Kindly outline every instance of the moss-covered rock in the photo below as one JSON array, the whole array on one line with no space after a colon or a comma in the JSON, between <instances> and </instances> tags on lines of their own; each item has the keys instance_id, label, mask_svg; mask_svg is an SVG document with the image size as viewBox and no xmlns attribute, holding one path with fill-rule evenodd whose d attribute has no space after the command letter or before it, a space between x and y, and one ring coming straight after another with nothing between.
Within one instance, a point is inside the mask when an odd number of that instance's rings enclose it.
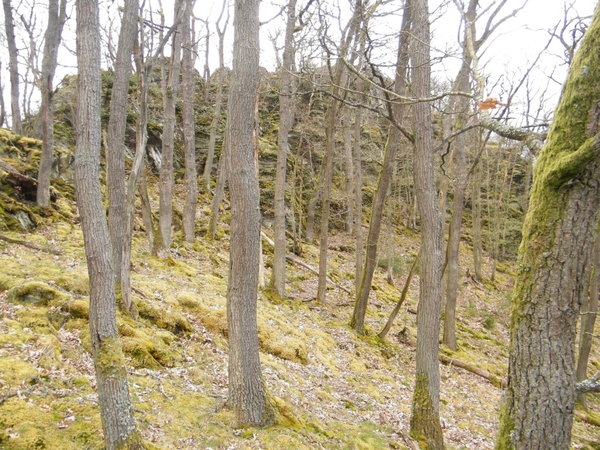
<instances>
[{"instance_id":1,"label":"moss-covered rock","mask_svg":"<svg viewBox=\"0 0 600 450\"><path fill-rule=\"evenodd\" d=\"M45 283L37 281L30 281L11 288L7 293L7 301L36 305L37 306L48 306L50 302L58 302L65 299L66 295L57 290L56 288Z\"/></svg>"}]
</instances>

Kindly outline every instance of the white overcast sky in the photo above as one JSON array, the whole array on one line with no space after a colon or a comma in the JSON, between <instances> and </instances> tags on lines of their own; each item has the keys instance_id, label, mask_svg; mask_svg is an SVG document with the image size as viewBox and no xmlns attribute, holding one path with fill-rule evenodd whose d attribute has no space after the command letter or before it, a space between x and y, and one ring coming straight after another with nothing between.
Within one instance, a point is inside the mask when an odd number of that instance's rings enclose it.
<instances>
[{"instance_id":1,"label":"white overcast sky","mask_svg":"<svg viewBox=\"0 0 600 450\"><path fill-rule=\"evenodd\" d=\"M572 6L568 16L591 16L596 2L591 0L517 0L508 0L498 18L504 17L525 3L524 8L500 26L487 43L482 55L480 67L487 80L485 95L495 97L505 101L509 89L518 83L546 45L550 37L548 31L556 26L564 17L565 2ZM560 93L560 87L566 76L566 66L561 63L563 59L563 48L556 40L541 56L532 70L528 96L534 97L529 115L536 115L537 101L543 95L545 99L544 109L549 112L553 110ZM433 17L432 32L433 36L434 56L440 56L447 50L458 52L458 37L459 16L452 0L430 0L430 11ZM275 28L283 29L283 21L274 21L261 29L261 65L271 70L276 64L272 47L269 37ZM533 118L526 119L527 85L519 89L519 93L512 101L511 115L518 124L533 123ZM444 59L433 67L434 76L440 80L452 81L455 77L459 60L457 56ZM215 18L220 11L221 0L198 0L196 8L198 16ZM286 0L262 0L261 5L261 21L269 20ZM397 16L383 20L376 28L382 33L399 29L401 20ZM500 0L479 0L482 9ZM395 47L387 50L391 64L395 61ZM343 10L352 0L335 0ZM395 5L388 5L388 9L398 8L403 2L398 0ZM484 16L478 23L484 24L488 17ZM303 5L305 1L299 0L298 5ZM231 21L228 31L232 32ZM230 55L225 58L230 63ZM445 7L438 9L445 2ZM395 39L390 45L395 45Z\"/></svg>"},{"instance_id":2,"label":"white overcast sky","mask_svg":"<svg viewBox=\"0 0 600 450\"><path fill-rule=\"evenodd\" d=\"M486 78L485 96L492 96L504 100L511 85L515 85L549 40L548 31L564 18L564 2L572 5L571 16L591 16L596 0L528 0L523 10L502 25L494 34L482 56L480 67ZM459 59L457 42L459 17L451 0L430 0L430 10L434 19L432 24L434 56L455 52L455 56L445 58L434 65L433 72L436 79L449 82L455 78ZM547 112L553 110L566 74L566 66L560 65L563 50L557 41L545 52L532 72L532 81L530 85L530 96L539 98L545 91ZM217 66L217 40L214 23L220 11L223 0L196 0L195 14L199 19L209 19L212 35L210 52L212 70ZM272 45L269 38L277 29L284 30L283 18L279 18L261 27L261 65L271 71L276 64ZM398 13L380 20L373 31L374 35L396 32L400 27L400 17ZM75 72L75 59L69 52L62 49L58 61L62 65L57 72L55 84L67 73ZM261 21L270 20L287 0L261 0ZM41 27L45 21L45 0L22 0L21 6L28 15L31 10L40 17ZM103 16L102 25L107 26L111 19L118 24L119 17L116 11L123 0L100 0L102 10L110 9L112 13ZM519 96L512 101L511 115L520 123L525 123L523 107L527 103L524 86ZM391 64L395 63L396 39L390 39L389 47L380 53L382 63ZM64 35L67 46L74 49L74 2L70 1L73 14ZM232 16L229 22L225 53L225 63L230 66L233 25ZM348 13L351 0L321 0L322 4L330 6L338 5L343 15ZM526 0L507 0L507 4L498 17L502 17L523 4ZM7 62L2 66L2 80L5 102L9 105ZM162 0L167 24L172 21L173 0ZM7 61L4 35L3 24L0 36L0 58ZM387 11L400 10L403 0L396 0L386 5ZM196 68L201 71L204 61L204 47L201 43ZM480 0L480 7L485 7L501 0ZM154 4L154 11L158 10L159 0L150 0L145 4ZM198 32L203 33L201 22L197 22ZM307 0L298 0L299 7L305 4ZM113 32L113 39L116 46L117 33ZM444 9L437 8L444 3L449 3ZM36 3L34 7L25 8L30 3ZM231 9L234 0L228 0ZM340 22L344 23L347 18L342 17Z\"/></svg>"}]
</instances>

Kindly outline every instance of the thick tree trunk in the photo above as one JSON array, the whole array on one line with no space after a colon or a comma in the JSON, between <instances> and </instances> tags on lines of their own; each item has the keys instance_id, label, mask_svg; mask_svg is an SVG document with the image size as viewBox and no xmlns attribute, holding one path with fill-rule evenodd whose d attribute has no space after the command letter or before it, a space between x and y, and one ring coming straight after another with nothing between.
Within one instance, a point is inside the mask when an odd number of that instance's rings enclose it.
<instances>
[{"instance_id":1,"label":"thick tree trunk","mask_svg":"<svg viewBox=\"0 0 600 450\"><path fill-rule=\"evenodd\" d=\"M270 283L276 294L282 300L285 296L286 239L285 202L285 195L287 160L287 154L289 150L289 143L288 136L293 122L292 91L291 73L294 65L294 44L293 37L296 19L296 0L289 0L283 59L281 70L281 83L279 101L280 118L279 126L277 163L274 199L274 250L272 276Z\"/></svg>"},{"instance_id":2,"label":"thick tree trunk","mask_svg":"<svg viewBox=\"0 0 600 450\"><path fill-rule=\"evenodd\" d=\"M226 139L231 151L227 152L232 215L231 226L230 268L227 297L227 312L229 339L229 404L233 410L237 426L265 426L274 422L274 413L267 394L261 372L259 352L257 321L258 272L260 259L260 225L261 220L258 183L254 159L254 148L255 106L259 75L259 0L247 0L235 4L234 29L234 50L230 89Z\"/></svg>"},{"instance_id":3,"label":"thick tree trunk","mask_svg":"<svg viewBox=\"0 0 600 450\"><path fill-rule=\"evenodd\" d=\"M169 250L171 242L172 212L173 181L173 156L175 140L175 130L176 114L175 107L179 92L180 64L181 42L181 32L174 32L173 37L171 61L166 89L163 94L164 98L164 121L162 143L162 156L161 160L159 194L160 194L159 209L160 216L159 217L161 233L164 247ZM174 4L175 16L179 16L181 8L183 8L183 0L176 0Z\"/></svg>"},{"instance_id":4,"label":"thick tree trunk","mask_svg":"<svg viewBox=\"0 0 600 450\"><path fill-rule=\"evenodd\" d=\"M57 56L63 28L66 18L66 0L60 0L50 0L48 6L48 23L45 35L44 51L40 84L41 96L41 106L40 110L42 134L42 149L38 174L38 183L36 201L39 206L48 206L50 202L50 181L54 148L53 131L54 133L52 104L53 90L53 80L57 63Z\"/></svg>"},{"instance_id":5,"label":"thick tree trunk","mask_svg":"<svg viewBox=\"0 0 600 450\"><path fill-rule=\"evenodd\" d=\"M413 106L413 116L415 143L414 168L414 178L416 194L421 220L421 256L420 291L417 324L416 374L410 426L412 436L430 450L444 449L442 432L439 416L439 398L440 380L438 354L439 350L439 326L441 290L442 250L442 223L438 207L433 166L433 137L431 107L430 103L418 103ZM416 0L412 2L413 38L411 43L413 92L418 99L430 96L430 48L429 17L427 0Z\"/></svg>"},{"instance_id":6,"label":"thick tree trunk","mask_svg":"<svg viewBox=\"0 0 600 450\"><path fill-rule=\"evenodd\" d=\"M586 265L591 264L591 255L600 207L600 49L597 44L600 37L600 8L596 8L593 20L574 59L546 142L536 162L528 212L523 228L523 239L519 250L518 269L512 301L508 384L501 412L497 449L569 449L575 399L575 369L574 352L580 293Z\"/></svg>"},{"instance_id":7,"label":"thick tree trunk","mask_svg":"<svg viewBox=\"0 0 600 450\"><path fill-rule=\"evenodd\" d=\"M127 220L126 200L125 140L127 116L128 92L132 68L131 59L137 31L139 0L125 0L115 64L108 125L107 148L107 188L109 204L108 213L108 223L111 239L115 272L117 283L121 283L121 271L123 247L126 237L125 224Z\"/></svg>"},{"instance_id":8,"label":"thick tree trunk","mask_svg":"<svg viewBox=\"0 0 600 450\"><path fill-rule=\"evenodd\" d=\"M116 325L116 312L115 287L112 256L108 228L102 204L99 173L101 136L100 111L101 82L100 77L100 40L98 6L95 0L79 0L77 4L78 91L76 135L75 174L77 201L80 214L90 283L90 301L89 320L100 410L107 449L145 449L136 425L127 384L125 362Z\"/></svg>"},{"instance_id":9,"label":"thick tree trunk","mask_svg":"<svg viewBox=\"0 0 600 450\"><path fill-rule=\"evenodd\" d=\"M194 73L192 52L193 38L191 34L192 6L192 0L184 0L185 11L180 28L183 36L182 49L182 91L183 113L183 130L185 157L185 188L186 197L183 218L184 237L186 242L193 242L195 237L195 221L198 197L198 190L196 160L195 129L195 116L194 112L195 96L195 90Z\"/></svg>"},{"instance_id":10,"label":"thick tree trunk","mask_svg":"<svg viewBox=\"0 0 600 450\"><path fill-rule=\"evenodd\" d=\"M14 133L21 134L22 132L21 111L19 101L20 94L19 93L18 55L15 36L11 0L3 0L3 5L4 11L6 36L9 55L9 70L11 89L11 128Z\"/></svg>"}]
</instances>

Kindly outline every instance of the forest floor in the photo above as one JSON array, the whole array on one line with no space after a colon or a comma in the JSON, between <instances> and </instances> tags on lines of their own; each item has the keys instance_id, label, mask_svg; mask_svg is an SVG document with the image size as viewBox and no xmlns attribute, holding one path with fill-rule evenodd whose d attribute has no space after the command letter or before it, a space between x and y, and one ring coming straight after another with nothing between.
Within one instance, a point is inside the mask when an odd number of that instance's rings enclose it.
<instances>
[{"instance_id":1,"label":"forest floor","mask_svg":"<svg viewBox=\"0 0 600 450\"><path fill-rule=\"evenodd\" d=\"M183 243L178 234L166 258L150 257L146 238L139 222L136 227L132 271L135 302L141 316L136 320L118 314L118 325L129 365L130 390L138 423L150 449L416 449L408 435L414 374L418 274L412 281L407 299L385 341L377 337L400 295L403 282L418 251L418 236L398 226L395 239L381 247L394 249L394 286L387 283L385 270L377 269L367 315L367 336L357 336L348 325L353 307L353 297L331 284L325 304L315 302L317 276L303 265L287 264L287 300L275 301L263 290L258 298L259 334L264 381L278 409L279 425L264 429L233 429L231 413L224 405L227 393L227 330L225 304L228 263L228 228L222 225L218 240L211 243L202 238L210 208L203 204L198 213L198 237L193 244ZM101 449L102 438L87 320L89 287L80 225L66 220L49 220L28 233L7 233L3 236L26 241L30 246L0 240L0 449ZM457 329L459 349L456 353L442 348L442 353L503 379L507 369L509 301L513 279L511 263L499 263L495 281L475 282L465 271L472 266L467 246L463 243ZM501 390L487 380L453 364L441 365L441 418L446 446L450 449L492 449L497 428ZM351 235L340 231L331 237L329 257L331 279L352 292L355 257ZM574 426L573 448L600 448L600 429L577 420ZM299 260L317 268L318 247L306 244ZM63 199L62 204L76 221L75 204ZM600 413L600 396L591 401L591 408ZM592 360L600 369L600 353L597 345ZM268 265L273 250L265 243L265 260ZM485 274L490 275L490 261L486 259Z\"/></svg>"}]
</instances>

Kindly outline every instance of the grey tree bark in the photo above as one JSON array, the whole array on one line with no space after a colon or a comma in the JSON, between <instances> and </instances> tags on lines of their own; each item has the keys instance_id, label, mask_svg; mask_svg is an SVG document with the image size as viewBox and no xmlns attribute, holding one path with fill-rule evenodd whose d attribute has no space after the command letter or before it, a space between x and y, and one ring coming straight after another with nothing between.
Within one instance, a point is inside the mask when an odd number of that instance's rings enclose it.
<instances>
[{"instance_id":1,"label":"grey tree bark","mask_svg":"<svg viewBox=\"0 0 600 450\"><path fill-rule=\"evenodd\" d=\"M581 382L587 379L587 370L593 341L595 325L599 306L600 282L600 230L597 230L594 246L593 255L593 264L590 271L591 280L588 288L582 294L582 306L580 332L579 347L576 371L576 378L577 382ZM579 393L578 400L586 409L586 395Z\"/></svg>"},{"instance_id":2,"label":"grey tree bark","mask_svg":"<svg viewBox=\"0 0 600 450\"><path fill-rule=\"evenodd\" d=\"M229 339L229 406L233 409L236 426L265 426L274 422L274 410L269 401L260 366L257 320L258 274L260 258L260 230L261 220L259 190L254 158L255 105L259 76L259 0L247 0L235 2L233 67L231 77L226 137L229 148L227 152L232 215L231 224L230 269L227 296L227 315Z\"/></svg>"},{"instance_id":3,"label":"grey tree bark","mask_svg":"<svg viewBox=\"0 0 600 450\"><path fill-rule=\"evenodd\" d=\"M272 274L270 283L276 294L281 300L285 297L286 238L285 203L285 196L287 161L287 154L289 150L288 136L293 122L292 89L291 74L294 64L294 45L293 38L296 19L296 0L289 0L287 7L287 19L283 57L281 72L281 78L279 102L280 118L279 124L278 143L277 165L274 198L274 250Z\"/></svg>"},{"instance_id":4,"label":"grey tree bark","mask_svg":"<svg viewBox=\"0 0 600 450\"><path fill-rule=\"evenodd\" d=\"M383 211L398 149L401 144L401 134L397 127L390 124L382 168L379 176L377 190L373 203L366 242L366 249L364 262L360 279L360 285L356 292L355 306L351 320L351 325L357 333L364 334L364 323L373 276L377 261L377 250L379 238L381 231ZM407 0L405 4L398 46L394 91L399 95L405 95L408 70L408 43L413 22L411 16L412 0ZM404 114L405 106L397 102L393 105L388 107L392 116L399 123L402 119Z\"/></svg>"},{"instance_id":5,"label":"grey tree bark","mask_svg":"<svg viewBox=\"0 0 600 450\"><path fill-rule=\"evenodd\" d=\"M224 96L223 92L225 79L224 46L224 39L229 19L228 12L222 29L219 24L224 13L228 11L227 4L224 0L221 11L216 23L216 28L219 45L218 49L219 61L219 68L217 72L217 89L214 110L214 115L211 124L209 134L209 145L203 175L205 185L208 193L210 190L210 184L213 165L218 125L221 119ZM224 162L223 151L222 149L221 157ZM207 82L207 90L208 88L208 80Z\"/></svg>"},{"instance_id":6,"label":"grey tree bark","mask_svg":"<svg viewBox=\"0 0 600 450\"><path fill-rule=\"evenodd\" d=\"M138 18L139 0L125 0L115 63L107 133L107 190L109 203L108 212L108 223L111 239L115 272L118 289L120 289L123 246L126 238L126 229L125 224L127 220L126 197L125 140L127 114L128 94L132 65L131 61L138 28Z\"/></svg>"},{"instance_id":7,"label":"grey tree bark","mask_svg":"<svg viewBox=\"0 0 600 450\"><path fill-rule=\"evenodd\" d=\"M569 449L576 393L575 362L574 352L580 293L586 266L591 264L593 242L597 228L600 205L600 59L600 8L597 7L590 25L573 60L546 142L535 164L528 212L524 224L518 260L518 268L512 300L508 383L501 409L499 434L496 443L496 449Z\"/></svg>"},{"instance_id":8,"label":"grey tree bark","mask_svg":"<svg viewBox=\"0 0 600 450\"><path fill-rule=\"evenodd\" d=\"M334 66L332 76L331 96L325 117L326 139L325 157L322 170L322 188L320 194L322 202L319 248L319 273L317 291L317 301L322 302L326 300L328 256L328 235L332 185L334 168L336 123L338 118L339 102L338 98L341 90L342 78L346 70L342 60L346 58L350 50L350 46L358 31L363 17L363 7L362 0L355 0L353 14L347 27L345 36L343 36L338 59Z\"/></svg>"},{"instance_id":9,"label":"grey tree bark","mask_svg":"<svg viewBox=\"0 0 600 450\"><path fill-rule=\"evenodd\" d=\"M21 134L22 130L21 111L20 106L18 60L18 53L14 29L13 11L10 0L3 0L3 5L5 21L5 27L9 56L9 70L11 90L11 128L14 133Z\"/></svg>"},{"instance_id":10,"label":"grey tree bark","mask_svg":"<svg viewBox=\"0 0 600 450\"><path fill-rule=\"evenodd\" d=\"M160 172L159 199L159 221L163 244L166 249L169 249L171 244L172 211L173 182L173 156L175 140L175 107L179 92L180 65L181 59L181 34L178 29L173 35L171 62L168 75L166 90L163 94L164 112L164 121L162 139L162 154ZM180 15L181 8L183 8L183 0L174 1L175 16Z\"/></svg>"},{"instance_id":11,"label":"grey tree bark","mask_svg":"<svg viewBox=\"0 0 600 450\"><path fill-rule=\"evenodd\" d=\"M186 196L183 219L184 238L188 242L193 242L195 237L195 219L197 206L198 190L196 160L195 127L195 116L194 112L195 96L195 86L192 50L193 40L190 23L193 17L193 0L184 0L184 6L185 10L180 29L182 36L182 96L183 110L182 115L185 158L185 190Z\"/></svg>"},{"instance_id":12,"label":"grey tree bark","mask_svg":"<svg viewBox=\"0 0 600 450\"><path fill-rule=\"evenodd\" d=\"M444 448L442 431L439 416L439 398L440 380L438 356L439 352L439 328L441 289L442 249L442 224L437 199L433 165L433 138L431 104L423 102L413 105L413 117L415 144L414 167L414 179L416 195L421 221L421 267L419 304L417 318L416 374L410 426L410 434L429 449L436 450ZM414 94L417 98L427 98L431 91L430 42L430 30L428 6L427 0L414 0L412 4L413 36L411 43L412 69L412 86Z\"/></svg>"},{"instance_id":13,"label":"grey tree bark","mask_svg":"<svg viewBox=\"0 0 600 450\"><path fill-rule=\"evenodd\" d=\"M102 203L99 172L101 138L100 105L101 97L99 20L97 0L78 0L77 5L77 29L78 85L75 162L75 175L77 202L79 209L90 282L90 299L89 320L100 410L107 449L145 449L136 425L127 382L125 362L116 324L116 298L112 256L108 228Z\"/></svg>"},{"instance_id":14,"label":"grey tree bark","mask_svg":"<svg viewBox=\"0 0 600 450\"><path fill-rule=\"evenodd\" d=\"M50 181L54 147L53 133L54 133L52 104L53 90L53 80L57 64L57 58L62 32L66 18L66 0L56 0L50 0L48 4L48 23L45 36L40 84L41 96L41 105L40 110L42 134L42 149L37 179L38 181L36 201L39 206L48 206L50 202Z\"/></svg>"}]
</instances>

